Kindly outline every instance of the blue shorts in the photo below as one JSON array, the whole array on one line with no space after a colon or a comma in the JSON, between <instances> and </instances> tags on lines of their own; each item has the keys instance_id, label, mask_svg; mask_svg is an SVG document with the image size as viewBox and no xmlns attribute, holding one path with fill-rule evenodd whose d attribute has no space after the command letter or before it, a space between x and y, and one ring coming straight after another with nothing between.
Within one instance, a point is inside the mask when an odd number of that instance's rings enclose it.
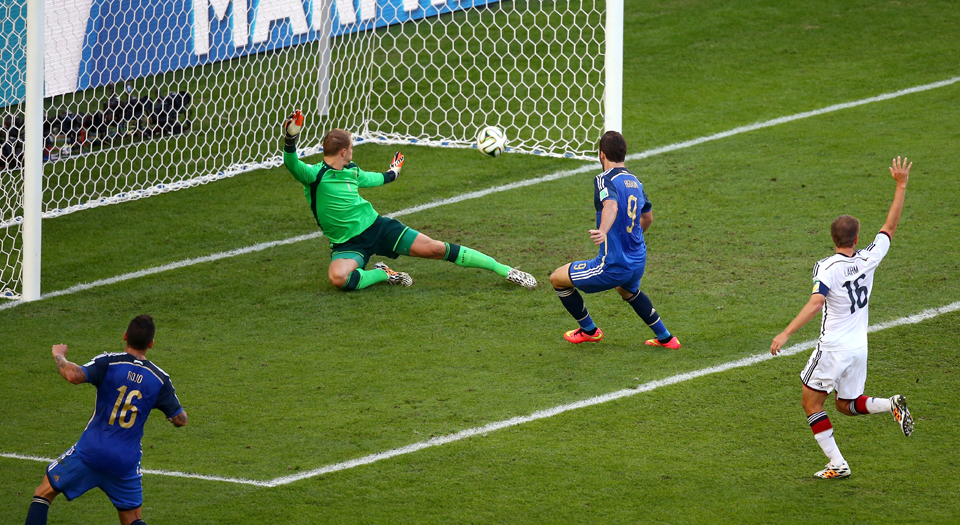
<instances>
[{"instance_id":1,"label":"blue shorts","mask_svg":"<svg viewBox=\"0 0 960 525\"><path fill-rule=\"evenodd\" d=\"M68 501L76 498L94 488L99 488L105 493L116 508L121 511L133 510L142 506L142 486L139 467L129 480L95 471L86 465L74 452L73 446L47 467L47 476L53 489L64 494Z\"/></svg>"},{"instance_id":2,"label":"blue shorts","mask_svg":"<svg viewBox=\"0 0 960 525\"><path fill-rule=\"evenodd\" d=\"M639 291L639 284L644 273L645 265L641 264L637 269L626 269L618 266L614 267L605 264L601 256L591 260L575 261L570 264L569 271L569 277L576 288L587 293L595 293L621 287L632 293Z\"/></svg>"}]
</instances>

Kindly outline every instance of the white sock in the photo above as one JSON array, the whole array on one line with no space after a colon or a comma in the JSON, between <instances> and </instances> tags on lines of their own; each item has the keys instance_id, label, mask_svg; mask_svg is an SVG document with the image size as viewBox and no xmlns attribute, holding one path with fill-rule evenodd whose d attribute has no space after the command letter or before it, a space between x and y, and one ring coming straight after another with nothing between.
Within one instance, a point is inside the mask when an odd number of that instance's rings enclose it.
<instances>
[{"instance_id":1,"label":"white sock","mask_svg":"<svg viewBox=\"0 0 960 525\"><path fill-rule=\"evenodd\" d=\"M840 466L844 461L844 459L836 444L833 434L833 428L815 435L815 438L825 454L829 459L832 466Z\"/></svg>"},{"instance_id":2,"label":"white sock","mask_svg":"<svg viewBox=\"0 0 960 525\"><path fill-rule=\"evenodd\" d=\"M892 411L892 402L887 398L881 398L869 397L866 402L866 406L868 413L872 414L879 413L888 413Z\"/></svg>"}]
</instances>

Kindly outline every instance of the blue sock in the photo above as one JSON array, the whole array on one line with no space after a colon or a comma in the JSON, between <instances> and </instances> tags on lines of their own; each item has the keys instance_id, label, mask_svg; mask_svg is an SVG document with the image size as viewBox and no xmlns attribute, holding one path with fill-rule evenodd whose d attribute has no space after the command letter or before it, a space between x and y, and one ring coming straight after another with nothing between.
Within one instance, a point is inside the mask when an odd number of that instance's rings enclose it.
<instances>
[{"instance_id":1,"label":"blue sock","mask_svg":"<svg viewBox=\"0 0 960 525\"><path fill-rule=\"evenodd\" d=\"M555 290L561 302L567 310L577 321L581 328L592 335L597 328L585 307L583 299L576 288L556 289Z\"/></svg>"},{"instance_id":2,"label":"blue sock","mask_svg":"<svg viewBox=\"0 0 960 525\"><path fill-rule=\"evenodd\" d=\"M661 320L658 320L655 324L650 326L650 327L654 332L657 339L662 343L664 343L668 341L672 338L672 334L665 328L665 326Z\"/></svg>"},{"instance_id":3,"label":"blue sock","mask_svg":"<svg viewBox=\"0 0 960 525\"><path fill-rule=\"evenodd\" d=\"M46 525L48 512L51 502L39 496L34 496L26 518L25 525Z\"/></svg>"},{"instance_id":4,"label":"blue sock","mask_svg":"<svg viewBox=\"0 0 960 525\"><path fill-rule=\"evenodd\" d=\"M595 335L597 328L592 319L588 314L586 318L582 320L578 321L578 323L582 329L590 335Z\"/></svg>"},{"instance_id":5,"label":"blue sock","mask_svg":"<svg viewBox=\"0 0 960 525\"><path fill-rule=\"evenodd\" d=\"M643 292L639 290L628 299L625 299L633 308L638 315L653 331L657 339L662 343L668 341L672 338L672 334L667 330L659 315L653 307L651 301Z\"/></svg>"}]
</instances>

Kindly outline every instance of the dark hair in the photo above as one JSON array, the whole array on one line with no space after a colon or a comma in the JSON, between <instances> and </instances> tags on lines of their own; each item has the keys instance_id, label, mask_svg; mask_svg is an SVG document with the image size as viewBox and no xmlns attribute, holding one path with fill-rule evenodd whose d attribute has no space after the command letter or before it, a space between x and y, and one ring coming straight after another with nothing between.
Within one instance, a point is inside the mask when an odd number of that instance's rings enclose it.
<instances>
[{"instance_id":1,"label":"dark hair","mask_svg":"<svg viewBox=\"0 0 960 525\"><path fill-rule=\"evenodd\" d=\"M841 248L850 248L854 247L860 230L860 223L857 219L849 215L843 215L834 220L831 226L831 236L836 247Z\"/></svg>"},{"instance_id":2,"label":"dark hair","mask_svg":"<svg viewBox=\"0 0 960 525\"><path fill-rule=\"evenodd\" d=\"M344 149L348 148L351 144L351 140L349 132L339 128L335 128L326 134L323 140L322 147L325 156L334 156L339 154Z\"/></svg>"},{"instance_id":3,"label":"dark hair","mask_svg":"<svg viewBox=\"0 0 960 525\"><path fill-rule=\"evenodd\" d=\"M624 162L627 148L624 137L618 131L607 131L601 138L599 142L599 149L605 156L608 161L617 163Z\"/></svg>"},{"instance_id":4,"label":"dark hair","mask_svg":"<svg viewBox=\"0 0 960 525\"><path fill-rule=\"evenodd\" d=\"M148 349L154 338L155 332L155 327L152 316L147 315L140 315L133 319L129 324L126 333L127 337L126 339L127 345L137 350L143 351Z\"/></svg>"}]
</instances>

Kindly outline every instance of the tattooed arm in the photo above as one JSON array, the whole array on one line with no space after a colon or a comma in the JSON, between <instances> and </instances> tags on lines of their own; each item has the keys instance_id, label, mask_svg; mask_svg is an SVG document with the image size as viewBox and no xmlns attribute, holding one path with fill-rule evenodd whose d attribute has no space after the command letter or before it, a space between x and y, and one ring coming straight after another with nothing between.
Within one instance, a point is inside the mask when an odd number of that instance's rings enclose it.
<instances>
[{"instance_id":1,"label":"tattooed arm","mask_svg":"<svg viewBox=\"0 0 960 525\"><path fill-rule=\"evenodd\" d=\"M188 421L188 417L186 411L184 410L180 412L180 413L173 417L167 419L176 427L182 427L186 425Z\"/></svg>"},{"instance_id":2,"label":"tattooed arm","mask_svg":"<svg viewBox=\"0 0 960 525\"><path fill-rule=\"evenodd\" d=\"M52 353L56 361L59 373L66 380L74 384L80 384L86 382L86 375L82 367L67 360L65 356L68 348L66 344L60 344L52 346Z\"/></svg>"}]
</instances>

